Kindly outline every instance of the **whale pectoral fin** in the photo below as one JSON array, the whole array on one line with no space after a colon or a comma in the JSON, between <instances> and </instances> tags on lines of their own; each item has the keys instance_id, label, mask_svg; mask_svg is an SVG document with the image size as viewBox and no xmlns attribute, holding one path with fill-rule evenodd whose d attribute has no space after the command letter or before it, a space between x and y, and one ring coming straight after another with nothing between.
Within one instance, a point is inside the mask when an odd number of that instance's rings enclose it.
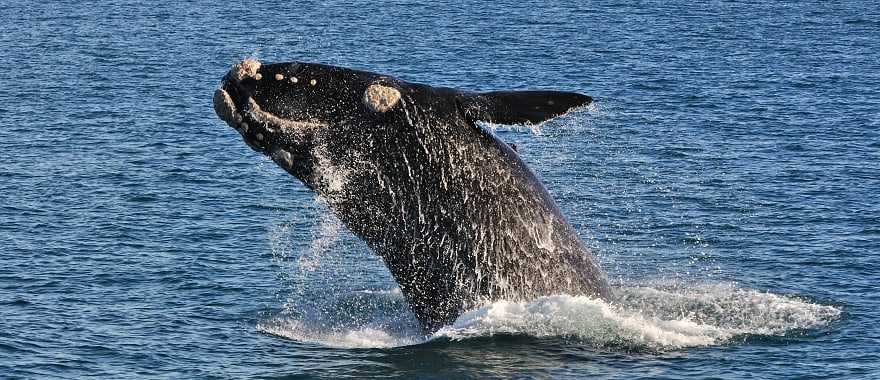
<instances>
[{"instance_id":1,"label":"whale pectoral fin","mask_svg":"<svg viewBox=\"0 0 880 380\"><path fill-rule=\"evenodd\" d=\"M472 121L481 121L502 124L521 124L526 123L537 124L563 114L574 108L592 103L592 97L576 93L556 91L498 91L463 95L460 99L462 108L466 116Z\"/></svg>"}]
</instances>

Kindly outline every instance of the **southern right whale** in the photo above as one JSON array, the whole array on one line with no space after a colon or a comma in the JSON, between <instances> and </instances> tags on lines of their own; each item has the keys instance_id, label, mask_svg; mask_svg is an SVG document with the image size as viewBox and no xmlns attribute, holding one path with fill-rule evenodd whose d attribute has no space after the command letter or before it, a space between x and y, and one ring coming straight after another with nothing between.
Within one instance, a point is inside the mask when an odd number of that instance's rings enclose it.
<instances>
[{"instance_id":1,"label":"southern right whale","mask_svg":"<svg viewBox=\"0 0 880 380\"><path fill-rule=\"evenodd\" d=\"M513 149L476 123L480 121L504 124L539 123L593 101L588 96L560 91L507 91L476 93L407 82L390 76L332 66L297 62L264 64L250 58L234 65L214 95L214 107L218 116L238 131L252 149L270 156L280 166L326 200L333 213L383 259L425 330L433 331L455 320L461 313L484 302L502 299L525 300L552 294L586 295L607 298L610 292L606 279L593 256L558 209L550 194Z\"/></svg>"}]
</instances>

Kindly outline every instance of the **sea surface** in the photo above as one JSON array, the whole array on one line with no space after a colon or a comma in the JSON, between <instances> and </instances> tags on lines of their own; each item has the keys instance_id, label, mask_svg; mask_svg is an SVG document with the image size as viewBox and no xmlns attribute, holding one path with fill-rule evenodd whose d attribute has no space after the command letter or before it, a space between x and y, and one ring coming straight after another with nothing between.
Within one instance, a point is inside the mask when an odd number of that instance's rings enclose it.
<instances>
[{"instance_id":1,"label":"sea surface","mask_svg":"<svg viewBox=\"0 0 880 380\"><path fill-rule=\"evenodd\" d=\"M497 378L610 379L860 379L880 379L880 59L880 5L871 1L571 1L393 1L358 4L346 1L249 2L4 1L0 10L0 378L334 378L477 379ZM549 89L575 91L594 96L595 104L536 127L483 125L517 147L601 262L616 290L608 302L561 294L521 303L501 301L470 311L435 334L424 336L383 264L329 212L325 204L298 181L250 149L213 113L211 96L230 65L249 56L268 62L299 60L339 65L389 74L410 81L474 90Z\"/></svg>"}]
</instances>

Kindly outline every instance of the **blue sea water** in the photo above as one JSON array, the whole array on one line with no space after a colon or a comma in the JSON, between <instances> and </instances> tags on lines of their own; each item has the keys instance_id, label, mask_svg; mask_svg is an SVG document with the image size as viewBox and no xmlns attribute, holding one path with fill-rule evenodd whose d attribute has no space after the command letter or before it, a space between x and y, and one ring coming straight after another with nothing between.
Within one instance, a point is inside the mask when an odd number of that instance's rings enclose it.
<instances>
[{"instance_id":1,"label":"blue sea water","mask_svg":"<svg viewBox=\"0 0 880 380\"><path fill-rule=\"evenodd\" d=\"M388 2L356 4L338 1L265 2L26 2L15 0L0 2L0 237L0 378L664 378L880 378L880 295L877 290L880 238L880 7L874 2L648 2L611 1L589 2ZM503 139L517 144L525 161L536 171L585 241L594 249L619 294L611 303L559 294L526 303L498 302L470 312L433 336L422 336L386 268L299 182L245 146L236 133L213 115L210 96L231 64L249 56L265 61L321 62L391 74L410 81L474 90L551 89L578 91L595 97L595 104L535 128L486 125Z\"/></svg>"}]
</instances>

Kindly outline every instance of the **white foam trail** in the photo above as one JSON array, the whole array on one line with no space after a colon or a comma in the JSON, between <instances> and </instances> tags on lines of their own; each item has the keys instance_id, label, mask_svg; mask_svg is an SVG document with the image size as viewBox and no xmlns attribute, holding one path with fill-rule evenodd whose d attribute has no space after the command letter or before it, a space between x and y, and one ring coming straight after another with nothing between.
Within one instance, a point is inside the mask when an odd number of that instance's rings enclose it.
<instances>
[{"instance_id":1,"label":"white foam trail","mask_svg":"<svg viewBox=\"0 0 880 380\"><path fill-rule=\"evenodd\" d=\"M781 336L793 331L820 328L839 318L841 311L833 306L812 303L792 297L738 288L728 284L702 284L697 286L672 288L644 286L624 287L618 290L618 297L611 303L582 296L562 295L543 297L530 302L499 301L466 313L457 319L453 325L443 329L436 334L455 340L501 333L530 335L539 337L554 336L579 338L597 347L624 347L661 350L722 344L737 336L752 335Z\"/></svg>"},{"instance_id":2,"label":"white foam trail","mask_svg":"<svg viewBox=\"0 0 880 380\"><path fill-rule=\"evenodd\" d=\"M390 347L416 344L439 339L460 340L504 334L575 339L593 347L645 350L667 350L728 343L737 337L752 335L778 336L826 327L840 317L841 311L838 307L819 304L793 297L739 288L730 284L708 284L686 285L647 285L625 286L618 289L616 298L610 302L582 296L561 295L547 296L528 302L496 301L465 313L452 324L427 337L423 336L411 316L402 315L389 319L386 310L371 310L381 315L365 315L360 318L364 323L331 328L321 327L321 322L292 318L278 317L258 326L261 331L288 338L339 347ZM403 300L399 291L361 292L359 296L374 297L378 300L393 297ZM405 307L392 312L409 314Z\"/></svg>"},{"instance_id":3,"label":"white foam trail","mask_svg":"<svg viewBox=\"0 0 880 380\"><path fill-rule=\"evenodd\" d=\"M380 327L363 327L341 330L315 328L299 320L287 319L277 319L272 321L258 324L257 329L262 332L294 340L321 344L333 347L350 348L385 348L412 345L424 342L424 337L413 335L396 336L391 332Z\"/></svg>"},{"instance_id":4,"label":"white foam trail","mask_svg":"<svg viewBox=\"0 0 880 380\"><path fill-rule=\"evenodd\" d=\"M473 337L500 334L519 334L540 337L554 336L579 338L598 346L616 346L681 347L713 344L724 333L720 329L686 320L664 320L652 318L617 308L601 300L580 296L559 295L540 298L530 303L499 301L467 313L458 318L453 325L440 330L436 335L458 340Z\"/></svg>"}]
</instances>

